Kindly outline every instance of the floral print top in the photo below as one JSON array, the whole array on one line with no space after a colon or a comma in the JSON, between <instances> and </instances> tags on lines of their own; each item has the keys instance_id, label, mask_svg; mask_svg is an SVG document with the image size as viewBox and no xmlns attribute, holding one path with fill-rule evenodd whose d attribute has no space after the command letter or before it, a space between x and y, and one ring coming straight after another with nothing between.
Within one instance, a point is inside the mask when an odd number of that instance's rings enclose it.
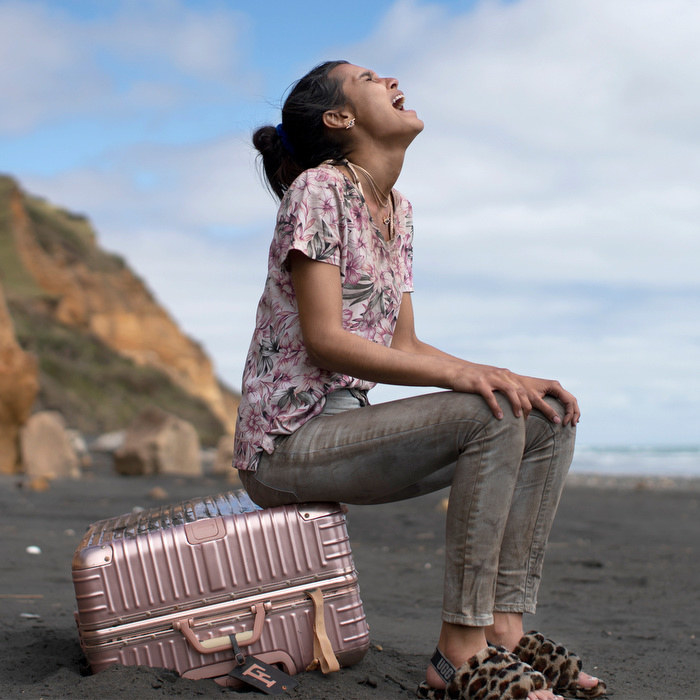
<instances>
[{"instance_id":1,"label":"floral print top","mask_svg":"<svg viewBox=\"0 0 700 700\"><path fill-rule=\"evenodd\" d=\"M344 329L387 347L391 342L404 292L412 291L412 210L409 202L394 190L395 214L394 238L387 242L373 224L363 197L354 184L329 162L305 171L291 185L282 200L269 253L267 280L257 310L256 325L244 368L242 399L239 407L234 450L234 468L255 471L262 450L273 453L275 437L289 435L323 410L326 394L342 388L371 389L374 383L319 368L310 361L303 342L293 286L287 259L290 250L299 250L310 258L340 267Z\"/></svg>"}]
</instances>

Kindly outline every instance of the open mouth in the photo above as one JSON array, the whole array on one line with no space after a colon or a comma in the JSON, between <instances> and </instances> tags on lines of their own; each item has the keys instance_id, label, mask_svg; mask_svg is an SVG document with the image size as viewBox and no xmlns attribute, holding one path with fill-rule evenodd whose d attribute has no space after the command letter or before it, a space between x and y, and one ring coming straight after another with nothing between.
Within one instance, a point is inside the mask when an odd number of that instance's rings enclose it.
<instances>
[{"instance_id":1,"label":"open mouth","mask_svg":"<svg viewBox=\"0 0 700 700\"><path fill-rule=\"evenodd\" d=\"M397 93L392 100L392 106L401 111L405 108L404 107L405 97L403 93Z\"/></svg>"}]
</instances>

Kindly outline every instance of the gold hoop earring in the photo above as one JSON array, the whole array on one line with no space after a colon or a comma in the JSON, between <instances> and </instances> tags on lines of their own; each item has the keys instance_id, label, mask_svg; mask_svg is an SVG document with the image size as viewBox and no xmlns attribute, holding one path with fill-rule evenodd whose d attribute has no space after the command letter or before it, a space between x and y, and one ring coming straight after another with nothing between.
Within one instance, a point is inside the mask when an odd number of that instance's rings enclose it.
<instances>
[{"instance_id":1,"label":"gold hoop earring","mask_svg":"<svg viewBox=\"0 0 700 700\"><path fill-rule=\"evenodd\" d=\"M351 118L346 124L344 128L347 130L353 128L355 124L355 118Z\"/></svg>"}]
</instances>

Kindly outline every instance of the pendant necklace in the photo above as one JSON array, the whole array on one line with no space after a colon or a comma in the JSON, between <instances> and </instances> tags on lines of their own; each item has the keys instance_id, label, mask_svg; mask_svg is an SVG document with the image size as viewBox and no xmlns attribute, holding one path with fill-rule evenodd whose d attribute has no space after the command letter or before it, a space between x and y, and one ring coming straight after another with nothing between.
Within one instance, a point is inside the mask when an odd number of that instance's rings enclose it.
<instances>
[{"instance_id":1,"label":"pendant necklace","mask_svg":"<svg viewBox=\"0 0 700 700\"><path fill-rule=\"evenodd\" d=\"M388 208L387 215L382 218L383 225L388 226L389 240L392 240L394 236L394 208L393 195L391 192L387 195L380 190L371 174L364 168L345 159L344 163L353 176L354 181L363 197L364 197L362 186L356 171L360 171L365 177L370 186L375 200L382 209Z\"/></svg>"}]
</instances>

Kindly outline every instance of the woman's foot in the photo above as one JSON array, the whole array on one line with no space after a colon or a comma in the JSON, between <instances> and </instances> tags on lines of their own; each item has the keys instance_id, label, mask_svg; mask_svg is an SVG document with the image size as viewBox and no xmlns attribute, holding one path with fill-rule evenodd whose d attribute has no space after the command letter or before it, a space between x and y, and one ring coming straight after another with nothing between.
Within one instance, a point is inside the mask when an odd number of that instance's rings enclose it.
<instances>
[{"instance_id":1,"label":"woman's foot","mask_svg":"<svg viewBox=\"0 0 700 700\"><path fill-rule=\"evenodd\" d=\"M488 643L484 632L484 628L470 627L443 622L438 643L438 648L442 654L457 670L487 647ZM426 682L432 688L442 689L446 687L445 679L439 674L432 662L428 667L426 674ZM527 696L527 700L561 700L561 696L548 689L532 690Z\"/></svg>"},{"instance_id":2,"label":"woman's foot","mask_svg":"<svg viewBox=\"0 0 700 700\"><path fill-rule=\"evenodd\" d=\"M483 628L469 627L443 622L437 647L455 668L459 668L471 658L487 646L487 643ZM426 671L426 681L432 688L445 688L446 682L431 663Z\"/></svg>"},{"instance_id":3,"label":"woman's foot","mask_svg":"<svg viewBox=\"0 0 700 700\"><path fill-rule=\"evenodd\" d=\"M485 629L485 635L490 643L502 646L511 651L517 647L524 634L524 630L522 622L522 615L517 613L494 613L494 625ZM601 682L598 678L584 672L580 671L576 680L576 684L581 688L585 690L589 690L595 688Z\"/></svg>"}]
</instances>

